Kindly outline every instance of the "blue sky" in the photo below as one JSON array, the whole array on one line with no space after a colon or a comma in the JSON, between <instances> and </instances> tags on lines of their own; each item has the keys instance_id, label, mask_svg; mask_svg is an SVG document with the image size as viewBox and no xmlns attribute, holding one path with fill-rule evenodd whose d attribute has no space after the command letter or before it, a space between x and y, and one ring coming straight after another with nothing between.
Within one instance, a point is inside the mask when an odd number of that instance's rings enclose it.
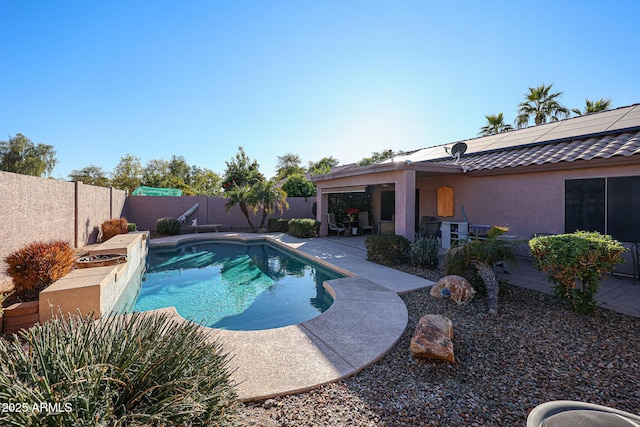
<instances>
[{"instance_id":1,"label":"blue sky","mask_svg":"<svg viewBox=\"0 0 640 427\"><path fill-rule=\"evenodd\" d=\"M612 97L614 108L640 102L640 33L636 30L640 7L636 1L441 2L421 1L241 1L59 1L1 0L0 5L0 140L22 133L35 142L53 145L59 161L51 176L65 179L71 171L93 164L110 173L123 155L130 154L147 161L181 154L188 163L221 173L240 145L268 177L273 175L278 155L297 153L305 164L330 155L347 164L384 149L411 150L475 137L487 114L503 113L511 123L528 87L554 83L554 89L565 92L560 100L569 108L582 107L586 98Z\"/></svg>"}]
</instances>

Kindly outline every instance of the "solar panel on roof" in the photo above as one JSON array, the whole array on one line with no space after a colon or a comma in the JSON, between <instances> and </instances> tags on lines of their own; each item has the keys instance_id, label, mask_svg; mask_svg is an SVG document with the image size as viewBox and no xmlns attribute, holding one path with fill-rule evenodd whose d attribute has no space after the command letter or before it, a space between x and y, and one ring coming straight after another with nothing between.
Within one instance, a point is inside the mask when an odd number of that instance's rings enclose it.
<instances>
[{"instance_id":1,"label":"solar panel on roof","mask_svg":"<svg viewBox=\"0 0 640 427\"><path fill-rule=\"evenodd\" d=\"M608 130L615 130L622 129L630 127L640 126L640 108L637 108L630 111L610 126Z\"/></svg>"},{"instance_id":2,"label":"solar panel on roof","mask_svg":"<svg viewBox=\"0 0 640 427\"><path fill-rule=\"evenodd\" d=\"M613 152L606 147L611 141L604 135L592 140L585 140L585 136L629 128L640 128L640 104L638 104L551 123L503 133L461 141L467 144L466 152L457 165L463 165L472 169L489 169L493 167L500 167L575 160L579 154L566 153L562 150L547 150L540 145L538 150L527 150L520 154L518 160L514 161L514 150L560 140L571 142L572 138L581 139L588 146L597 142L604 145L600 146L594 156L599 157L618 155L628 155L639 150L640 140L624 141L624 147L612 147ZM395 160L409 160L413 162L421 162L438 160L438 164L455 164L444 149L450 147L454 144L448 144L424 148L406 156L397 156ZM486 157L478 157L482 152L494 152ZM574 150L581 151L580 147L572 146ZM632 135L640 135L639 131Z\"/></svg>"}]
</instances>

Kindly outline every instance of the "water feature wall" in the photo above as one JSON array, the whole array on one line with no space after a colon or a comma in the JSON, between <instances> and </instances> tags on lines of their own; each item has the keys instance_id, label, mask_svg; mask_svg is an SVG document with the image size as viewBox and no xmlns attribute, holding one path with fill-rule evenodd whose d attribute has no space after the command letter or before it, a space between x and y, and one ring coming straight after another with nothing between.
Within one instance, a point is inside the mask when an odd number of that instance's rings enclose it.
<instances>
[{"instance_id":1,"label":"water feature wall","mask_svg":"<svg viewBox=\"0 0 640 427\"><path fill-rule=\"evenodd\" d=\"M118 301L130 282L138 280L144 267L148 249L148 232L122 234L114 237L90 251L90 255L111 254L127 255L127 261L118 265L75 269L70 273L47 288L40 293L39 306L40 323L46 321L56 316L80 313L85 316L90 315L96 319L117 310Z\"/></svg>"}]
</instances>

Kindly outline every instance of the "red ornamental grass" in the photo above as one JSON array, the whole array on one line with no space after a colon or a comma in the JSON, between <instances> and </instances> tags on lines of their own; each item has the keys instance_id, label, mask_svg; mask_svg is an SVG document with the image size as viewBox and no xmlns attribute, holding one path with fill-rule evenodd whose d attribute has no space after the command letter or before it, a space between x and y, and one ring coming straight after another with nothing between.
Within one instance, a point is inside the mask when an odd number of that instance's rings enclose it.
<instances>
[{"instance_id":1,"label":"red ornamental grass","mask_svg":"<svg viewBox=\"0 0 640 427\"><path fill-rule=\"evenodd\" d=\"M50 241L48 242L35 242L24 246L6 257L4 261L8 264L7 273L12 277L15 290L14 294L24 300L36 299L40 291L67 274L72 270L75 260L75 253L71 246L65 241Z\"/></svg>"},{"instance_id":2,"label":"red ornamental grass","mask_svg":"<svg viewBox=\"0 0 640 427\"><path fill-rule=\"evenodd\" d=\"M102 242L106 241L112 237L119 234L124 234L128 233L128 221L124 218L113 218L103 222L101 225L102 237Z\"/></svg>"}]
</instances>

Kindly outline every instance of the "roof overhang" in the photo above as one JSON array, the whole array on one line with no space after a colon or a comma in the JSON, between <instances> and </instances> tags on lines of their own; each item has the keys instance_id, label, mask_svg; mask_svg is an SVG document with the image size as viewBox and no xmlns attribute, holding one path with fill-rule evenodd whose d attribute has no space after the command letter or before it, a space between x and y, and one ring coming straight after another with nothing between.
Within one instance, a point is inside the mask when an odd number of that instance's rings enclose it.
<instances>
[{"instance_id":1,"label":"roof overhang","mask_svg":"<svg viewBox=\"0 0 640 427\"><path fill-rule=\"evenodd\" d=\"M322 188L322 193L324 194L341 193L362 193L366 192L366 186L344 186L342 187L334 187Z\"/></svg>"},{"instance_id":2,"label":"roof overhang","mask_svg":"<svg viewBox=\"0 0 640 427\"><path fill-rule=\"evenodd\" d=\"M456 165L442 165L423 162L417 163L403 161L391 162L378 164L367 166L355 166L351 168L343 169L335 172L331 172L327 174L312 176L311 179L314 182L326 181L339 178L374 174L393 171L408 170L412 170L416 172L423 172L453 174L464 173L461 167Z\"/></svg>"}]
</instances>

